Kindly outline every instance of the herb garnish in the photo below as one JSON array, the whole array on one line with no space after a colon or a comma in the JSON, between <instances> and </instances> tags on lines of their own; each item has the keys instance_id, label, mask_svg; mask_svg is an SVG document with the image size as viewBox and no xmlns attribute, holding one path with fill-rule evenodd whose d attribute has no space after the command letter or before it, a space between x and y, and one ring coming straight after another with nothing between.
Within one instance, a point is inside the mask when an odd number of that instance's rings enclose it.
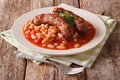
<instances>
[{"instance_id":1,"label":"herb garnish","mask_svg":"<svg viewBox=\"0 0 120 80\"><path fill-rule=\"evenodd\" d=\"M63 17L66 22L67 22L72 26L76 25L75 24L74 19L75 19L72 15L68 14L70 13L66 11L64 12L59 13L59 16Z\"/></svg>"}]
</instances>

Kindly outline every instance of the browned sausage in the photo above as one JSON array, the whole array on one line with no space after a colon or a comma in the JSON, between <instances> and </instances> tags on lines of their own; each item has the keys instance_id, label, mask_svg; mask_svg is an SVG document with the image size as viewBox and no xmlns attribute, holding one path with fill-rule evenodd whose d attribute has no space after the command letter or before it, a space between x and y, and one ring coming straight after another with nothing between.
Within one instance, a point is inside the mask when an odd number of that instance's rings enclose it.
<instances>
[{"instance_id":1,"label":"browned sausage","mask_svg":"<svg viewBox=\"0 0 120 80\"><path fill-rule=\"evenodd\" d=\"M36 16L32 19L32 23L36 25L44 24L45 23L56 26L59 28L62 34L65 38L70 38L68 39L72 38L73 35L75 31L75 27L70 26L63 18L54 14L41 14L37 16Z\"/></svg>"},{"instance_id":2,"label":"browned sausage","mask_svg":"<svg viewBox=\"0 0 120 80\"><path fill-rule=\"evenodd\" d=\"M87 32L88 28L86 24L84 19L81 17L77 15L70 11L66 10L65 9L56 7L56 8L53 9L53 14L57 14L56 15L60 13L61 12L65 12L66 11L75 18L74 21L76 25L76 27L79 32L79 33L84 34Z\"/></svg>"}]
</instances>

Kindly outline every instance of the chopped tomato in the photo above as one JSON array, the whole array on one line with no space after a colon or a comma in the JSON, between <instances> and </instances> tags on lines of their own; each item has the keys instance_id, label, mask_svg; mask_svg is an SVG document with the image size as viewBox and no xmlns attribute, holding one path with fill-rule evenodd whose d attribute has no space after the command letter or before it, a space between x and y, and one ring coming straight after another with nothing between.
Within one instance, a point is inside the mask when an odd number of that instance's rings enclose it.
<instances>
[{"instance_id":1,"label":"chopped tomato","mask_svg":"<svg viewBox=\"0 0 120 80\"><path fill-rule=\"evenodd\" d=\"M35 39L34 42L40 44L42 40L43 39Z\"/></svg>"},{"instance_id":2,"label":"chopped tomato","mask_svg":"<svg viewBox=\"0 0 120 80\"><path fill-rule=\"evenodd\" d=\"M40 31L40 27L39 25L36 29L35 27L36 32L39 32Z\"/></svg>"},{"instance_id":3,"label":"chopped tomato","mask_svg":"<svg viewBox=\"0 0 120 80\"><path fill-rule=\"evenodd\" d=\"M31 35L28 33L29 34L25 34L25 37L29 39L31 38Z\"/></svg>"},{"instance_id":4,"label":"chopped tomato","mask_svg":"<svg viewBox=\"0 0 120 80\"><path fill-rule=\"evenodd\" d=\"M36 30L34 28L31 32L31 34L35 34L34 35L36 34Z\"/></svg>"},{"instance_id":5,"label":"chopped tomato","mask_svg":"<svg viewBox=\"0 0 120 80\"><path fill-rule=\"evenodd\" d=\"M56 39L57 40L62 40L62 37L57 36Z\"/></svg>"},{"instance_id":6,"label":"chopped tomato","mask_svg":"<svg viewBox=\"0 0 120 80\"><path fill-rule=\"evenodd\" d=\"M61 31L57 28L56 31L59 32Z\"/></svg>"}]
</instances>

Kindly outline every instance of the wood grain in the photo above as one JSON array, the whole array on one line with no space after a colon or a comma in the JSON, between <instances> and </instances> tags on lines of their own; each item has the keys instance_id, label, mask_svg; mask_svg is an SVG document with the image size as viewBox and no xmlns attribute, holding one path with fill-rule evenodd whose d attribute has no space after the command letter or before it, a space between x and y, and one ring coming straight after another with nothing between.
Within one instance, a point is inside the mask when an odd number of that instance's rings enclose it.
<instances>
[{"instance_id":1,"label":"wood grain","mask_svg":"<svg viewBox=\"0 0 120 80\"><path fill-rule=\"evenodd\" d=\"M66 3L67 4L75 7L79 7L79 3L78 5L79 0L54 0L54 5L56 6L62 3Z\"/></svg>"},{"instance_id":2,"label":"wood grain","mask_svg":"<svg viewBox=\"0 0 120 80\"><path fill-rule=\"evenodd\" d=\"M111 14L111 16L117 20L118 21L116 26L112 34L111 35L109 40L108 41L109 45L110 43L110 48L111 52L110 55L112 58L112 62L114 73L114 80L119 80L120 78L120 45L119 47L120 41L120 34L119 36L120 32L120 0L115 1L111 2L110 6L111 4L111 10L110 8Z\"/></svg>"},{"instance_id":3,"label":"wood grain","mask_svg":"<svg viewBox=\"0 0 120 80\"><path fill-rule=\"evenodd\" d=\"M118 23L116 27L109 38L107 42L103 48L103 51L102 49L101 53L95 63L91 69L87 69L86 76L87 74L87 80L119 80L120 76L120 53L119 55L120 51L120 46L117 45L120 44L120 36L115 36L120 34L120 1L118 0L91 0L87 1L89 0L81 0L80 7L84 9L88 10L94 13L97 13L106 15L111 17L119 21L118 22Z\"/></svg>"},{"instance_id":4,"label":"wood grain","mask_svg":"<svg viewBox=\"0 0 120 80\"><path fill-rule=\"evenodd\" d=\"M69 76L67 75L62 74L60 71L53 66L45 64L37 65L29 61L24 60L24 59L17 59L13 53L15 50L16 49L2 39L0 37L0 80L119 80L120 78L120 45L119 47L120 41L120 0L0 0L0 32L4 31L5 30L10 29L13 23L18 17L26 12L43 7L54 6L52 5L56 6L60 4L61 3L65 3L72 6L84 9L90 11L94 13L106 15L111 17L117 20L118 21L117 25L109 38L106 43L97 59L91 69L86 69L81 73L74 75Z\"/></svg>"},{"instance_id":5,"label":"wood grain","mask_svg":"<svg viewBox=\"0 0 120 80\"><path fill-rule=\"evenodd\" d=\"M0 37L0 46L1 44L0 49L0 80L22 80L20 79L24 80L25 76L24 77L25 73L26 61L23 59L17 59L13 53L15 49L14 47L13 47L2 39ZM0 25L1 23L0 27L0 31L4 31L5 30L10 29L15 19L22 14L27 11L28 11L29 5L23 5L27 3L25 2L29 2L27 0L25 1L20 0L18 1L14 0L8 1L10 0L0 0Z\"/></svg>"}]
</instances>

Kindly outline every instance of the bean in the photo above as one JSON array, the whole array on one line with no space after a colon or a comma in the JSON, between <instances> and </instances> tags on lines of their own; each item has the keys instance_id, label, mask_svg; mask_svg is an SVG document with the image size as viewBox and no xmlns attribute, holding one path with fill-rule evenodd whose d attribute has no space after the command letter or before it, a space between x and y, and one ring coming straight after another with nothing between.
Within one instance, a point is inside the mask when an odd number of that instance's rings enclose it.
<instances>
[{"instance_id":1,"label":"bean","mask_svg":"<svg viewBox=\"0 0 120 80\"><path fill-rule=\"evenodd\" d=\"M56 26L52 26L52 28L56 28Z\"/></svg>"},{"instance_id":2,"label":"bean","mask_svg":"<svg viewBox=\"0 0 120 80\"><path fill-rule=\"evenodd\" d=\"M55 48L55 46L51 44L48 44L47 47L50 48Z\"/></svg>"},{"instance_id":3,"label":"bean","mask_svg":"<svg viewBox=\"0 0 120 80\"><path fill-rule=\"evenodd\" d=\"M36 39L36 36L33 34L31 34L31 38L34 39Z\"/></svg>"},{"instance_id":4,"label":"bean","mask_svg":"<svg viewBox=\"0 0 120 80\"><path fill-rule=\"evenodd\" d=\"M52 29L56 29L55 28L54 26L50 26L48 30L50 33Z\"/></svg>"},{"instance_id":5,"label":"bean","mask_svg":"<svg viewBox=\"0 0 120 80\"><path fill-rule=\"evenodd\" d=\"M50 37L50 35L48 34L43 35L46 37Z\"/></svg>"},{"instance_id":6,"label":"bean","mask_svg":"<svg viewBox=\"0 0 120 80\"><path fill-rule=\"evenodd\" d=\"M29 29L34 29L34 24L31 24L29 27Z\"/></svg>"},{"instance_id":7,"label":"bean","mask_svg":"<svg viewBox=\"0 0 120 80\"><path fill-rule=\"evenodd\" d=\"M36 33L36 35L38 39L43 38L43 35L40 33Z\"/></svg>"},{"instance_id":8,"label":"bean","mask_svg":"<svg viewBox=\"0 0 120 80\"><path fill-rule=\"evenodd\" d=\"M26 24L25 24L23 29L24 31L28 30L28 26L30 25Z\"/></svg>"},{"instance_id":9,"label":"bean","mask_svg":"<svg viewBox=\"0 0 120 80\"><path fill-rule=\"evenodd\" d=\"M64 46L58 46L55 48L60 49L66 49L66 47Z\"/></svg>"},{"instance_id":10,"label":"bean","mask_svg":"<svg viewBox=\"0 0 120 80\"><path fill-rule=\"evenodd\" d=\"M47 34L44 36L51 38L53 38L57 36L54 34L49 34L51 33Z\"/></svg>"},{"instance_id":11,"label":"bean","mask_svg":"<svg viewBox=\"0 0 120 80\"><path fill-rule=\"evenodd\" d=\"M42 44L43 48L44 47L48 44Z\"/></svg>"},{"instance_id":12,"label":"bean","mask_svg":"<svg viewBox=\"0 0 120 80\"><path fill-rule=\"evenodd\" d=\"M75 34L74 33L73 38L77 38L78 37L78 33L76 31Z\"/></svg>"},{"instance_id":13,"label":"bean","mask_svg":"<svg viewBox=\"0 0 120 80\"><path fill-rule=\"evenodd\" d=\"M46 23L45 28L48 29L49 25L47 24Z\"/></svg>"},{"instance_id":14,"label":"bean","mask_svg":"<svg viewBox=\"0 0 120 80\"><path fill-rule=\"evenodd\" d=\"M62 38L64 36L60 33L58 33L58 36Z\"/></svg>"},{"instance_id":15,"label":"bean","mask_svg":"<svg viewBox=\"0 0 120 80\"><path fill-rule=\"evenodd\" d=\"M59 43L54 43L55 46L59 45L57 44Z\"/></svg>"},{"instance_id":16,"label":"bean","mask_svg":"<svg viewBox=\"0 0 120 80\"><path fill-rule=\"evenodd\" d=\"M45 34L43 35L47 34L47 29L46 31L45 29L41 31L43 33L41 34Z\"/></svg>"},{"instance_id":17,"label":"bean","mask_svg":"<svg viewBox=\"0 0 120 80\"><path fill-rule=\"evenodd\" d=\"M28 31L25 31L25 35L26 34L30 33L30 30L26 30Z\"/></svg>"},{"instance_id":18,"label":"bean","mask_svg":"<svg viewBox=\"0 0 120 80\"><path fill-rule=\"evenodd\" d=\"M41 29L44 30L45 29L45 25L41 25Z\"/></svg>"},{"instance_id":19,"label":"bean","mask_svg":"<svg viewBox=\"0 0 120 80\"><path fill-rule=\"evenodd\" d=\"M51 32L52 33L56 33L56 29L51 29L50 33Z\"/></svg>"},{"instance_id":20,"label":"bean","mask_svg":"<svg viewBox=\"0 0 120 80\"><path fill-rule=\"evenodd\" d=\"M61 43L60 45L55 48L61 49L65 49L65 47L66 49L65 44Z\"/></svg>"},{"instance_id":21,"label":"bean","mask_svg":"<svg viewBox=\"0 0 120 80\"><path fill-rule=\"evenodd\" d=\"M47 43L49 39L48 37L47 37L43 39L42 42L43 43Z\"/></svg>"},{"instance_id":22,"label":"bean","mask_svg":"<svg viewBox=\"0 0 120 80\"><path fill-rule=\"evenodd\" d=\"M63 44L67 44L68 42L65 40L62 41Z\"/></svg>"},{"instance_id":23,"label":"bean","mask_svg":"<svg viewBox=\"0 0 120 80\"><path fill-rule=\"evenodd\" d=\"M44 24L41 24L41 27L44 27Z\"/></svg>"},{"instance_id":24,"label":"bean","mask_svg":"<svg viewBox=\"0 0 120 80\"><path fill-rule=\"evenodd\" d=\"M40 33L36 33L36 36L40 36L42 34Z\"/></svg>"},{"instance_id":25,"label":"bean","mask_svg":"<svg viewBox=\"0 0 120 80\"><path fill-rule=\"evenodd\" d=\"M56 37L56 35L55 34L51 34L51 37Z\"/></svg>"},{"instance_id":26,"label":"bean","mask_svg":"<svg viewBox=\"0 0 120 80\"><path fill-rule=\"evenodd\" d=\"M76 38L72 41L77 42L79 40Z\"/></svg>"},{"instance_id":27,"label":"bean","mask_svg":"<svg viewBox=\"0 0 120 80\"><path fill-rule=\"evenodd\" d=\"M80 44L78 43L73 46L76 48L80 47Z\"/></svg>"},{"instance_id":28,"label":"bean","mask_svg":"<svg viewBox=\"0 0 120 80\"><path fill-rule=\"evenodd\" d=\"M60 46L65 46L65 44L63 43L61 43Z\"/></svg>"},{"instance_id":29,"label":"bean","mask_svg":"<svg viewBox=\"0 0 120 80\"><path fill-rule=\"evenodd\" d=\"M40 31L40 26L38 26L36 27L35 28L36 31Z\"/></svg>"}]
</instances>

